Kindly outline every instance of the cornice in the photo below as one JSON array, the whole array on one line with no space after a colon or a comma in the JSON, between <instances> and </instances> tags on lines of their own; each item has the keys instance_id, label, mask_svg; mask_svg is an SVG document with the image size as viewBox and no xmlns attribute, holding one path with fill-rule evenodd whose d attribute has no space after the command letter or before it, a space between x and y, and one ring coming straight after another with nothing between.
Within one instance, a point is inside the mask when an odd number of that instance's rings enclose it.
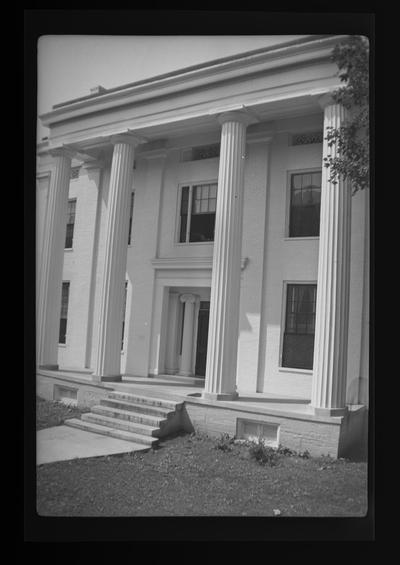
<instances>
[{"instance_id":1,"label":"cornice","mask_svg":"<svg viewBox=\"0 0 400 565\"><path fill-rule=\"evenodd\" d=\"M296 64L302 64L320 59L329 59L333 45L348 36L317 36L317 38L311 36L303 40L237 55L232 58L222 59L199 66L181 70L173 74L161 76L123 86L116 89L110 89L103 93L73 100L53 107L52 111L42 114L40 117L44 126L90 113L107 110L124 105L143 101L150 98L176 94L193 88L197 88L227 80L244 78L249 74L257 72L266 72L270 70Z\"/></svg>"}]
</instances>

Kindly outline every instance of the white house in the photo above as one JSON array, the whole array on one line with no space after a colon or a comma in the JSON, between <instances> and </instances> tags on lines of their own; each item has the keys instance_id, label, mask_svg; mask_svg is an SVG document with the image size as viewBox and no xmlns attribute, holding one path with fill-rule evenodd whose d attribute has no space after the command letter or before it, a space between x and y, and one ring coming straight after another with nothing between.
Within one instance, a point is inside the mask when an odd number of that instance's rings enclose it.
<instances>
[{"instance_id":1,"label":"white house","mask_svg":"<svg viewBox=\"0 0 400 565\"><path fill-rule=\"evenodd\" d=\"M359 440L368 407L369 281L369 194L365 190L352 195L347 183L332 184L322 158L333 151L324 140L324 129L342 124L345 110L333 102L331 94L341 83L330 53L345 36L308 36L290 42L232 56L111 89L95 88L87 96L58 104L40 118L50 131L48 139L38 145L37 186L37 393L50 399L68 395L91 405L110 390L148 382L170 384L171 396L182 386L194 385L195 394L185 393L186 416L195 429L236 434L255 422L280 442L317 453L340 454Z\"/></svg>"}]
</instances>

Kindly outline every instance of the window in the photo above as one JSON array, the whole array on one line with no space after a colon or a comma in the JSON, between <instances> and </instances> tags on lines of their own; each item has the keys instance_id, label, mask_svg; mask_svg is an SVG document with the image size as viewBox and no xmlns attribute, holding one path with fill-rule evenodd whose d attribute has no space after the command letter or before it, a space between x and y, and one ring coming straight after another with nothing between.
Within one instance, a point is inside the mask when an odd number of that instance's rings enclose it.
<instances>
[{"instance_id":1,"label":"window","mask_svg":"<svg viewBox=\"0 0 400 565\"><path fill-rule=\"evenodd\" d=\"M312 369L313 365L316 301L317 286L314 284L287 284L285 328L283 343L282 360L282 366L293 368Z\"/></svg>"},{"instance_id":2,"label":"window","mask_svg":"<svg viewBox=\"0 0 400 565\"><path fill-rule=\"evenodd\" d=\"M72 199L68 201L67 217L66 234L65 244L65 248L72 248L73 244L73 238L75 218L76 203L76 199Z\"/></svg>"},{"instance_id":3,"label":"window","mask_svg":"<svg viewBox=\"0 0 400 565\"><path fill-rule=\"evenodd\" d=\"M62 285L61 310L60 316L59 339L59 344L65 344L66 342L67 319L68 309L69 296L69 292L70 282L63 282Z\"/></svg>"},{"instance_id":4,"label":"window","mask_svg":"<svg viewBox=\"0 0 400 565\"><path fill-rule=\"evenodd\" d=\"M310 237L319 235L320 213L321 179L322 172L315 172L297 173L291 175L290 186L290 208L289 231L289 237Z\"/></svg>"},{"instance_id":5,"label":"window","mask_svg":"<svg viewBox=\"0 0 400 565\"><path fill-rule=\"evenodd\" d=\"M130 207L129 226L128 241L128 245L132 244L131 243L132 227L133 212L134 204L134 193L132 192L131 196Z\"/></svg>"},{"instance_id":6,"label":"window","mask_svg":"<svg viewBox=\"0 0 400 565\"><path fill-rule=\"evenodd\" d=\"M124 292L124 298L123 311L122 330L121 347L121 351L123 350L124 340L125 320L126 315L126 311L127 295L128 281L125 281Z\"/></svg>"},{"instance_id":7,"label":"window","mask_svg":"<svg viewBox=\"0 0 400 565\"><path fill-rule=\"evenodd\" d=\"M179 242L191 242L214 241L215 218L217 195L217 183L209 183L207 184L202 184L186 186L182 187L181 195L180 218Z\"/></svg>"}]
</instances>

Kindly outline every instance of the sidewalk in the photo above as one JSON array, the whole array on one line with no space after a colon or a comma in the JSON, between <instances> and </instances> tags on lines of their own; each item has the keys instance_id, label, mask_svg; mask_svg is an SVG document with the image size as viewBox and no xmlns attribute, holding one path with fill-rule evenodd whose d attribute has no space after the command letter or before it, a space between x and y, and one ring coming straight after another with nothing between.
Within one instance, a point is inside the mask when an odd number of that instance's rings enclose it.
<instances>
[{"instance_id":1,"label":"sidewalk","mask_svg":"<svg viewBox=\"0 0 400 565\"><path fill-rule=\"evenodd\" d=\"M67 426L63 425L44 429L37 432L37 465L59 461L64 461L79 458L83 458L103 456L138 451L146 451L150 448L147 446L117 439L81 430Z\"/></svg>"}]
</instances>

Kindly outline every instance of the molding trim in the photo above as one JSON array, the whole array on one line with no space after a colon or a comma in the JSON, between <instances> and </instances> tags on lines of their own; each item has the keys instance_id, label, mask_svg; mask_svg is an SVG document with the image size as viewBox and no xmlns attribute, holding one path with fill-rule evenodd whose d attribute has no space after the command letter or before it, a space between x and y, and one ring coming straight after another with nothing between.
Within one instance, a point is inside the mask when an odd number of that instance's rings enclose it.
<instances>
[{"instance_id":1,"label":"molding trim","mask_svg":"<svg viewBox=\"0 0 400 565\"><path fill-rule=\"evenodd\" d=\"M201 270L207 269L211 270L213 261L212 257L192 257L188 258L176 257L171 258L153 258L151 261L153 268L157 270L176 269L185 269L190 270L203 269ZM249 257L241 258L241 268L243 271L249 261Z\"/></svg>"}]
</instances>

